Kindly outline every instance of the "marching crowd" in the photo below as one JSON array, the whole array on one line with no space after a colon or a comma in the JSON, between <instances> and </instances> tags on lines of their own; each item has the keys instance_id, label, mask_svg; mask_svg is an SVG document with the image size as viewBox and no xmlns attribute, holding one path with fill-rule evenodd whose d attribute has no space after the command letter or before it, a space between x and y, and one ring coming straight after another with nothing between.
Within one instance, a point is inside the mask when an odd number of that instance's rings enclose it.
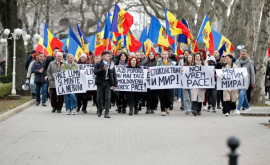
<instances>
[{"instance_id":1,"label":"marching crowd","mask_svg":"<svg viewBox=\"0 0 270 165\"><path fill-rule=\"evenodd\" d=\"M46 100L50 99L53 113L61 113L64 101L67 115L76 115L77 112L87 113L87 107L88 101L93 101L93 105L97 107L97 113L99 117L104 113L104 118L110 118L109 113L111 106L117 106L118 113L128 113L130 116L138 114L145 105L147 114L154 114L158 107L159 100L160 102L161 116L169 115L174 108L180 108L173 106L175 97L177 97L177 101L181 103L180 109L184 111L187 116L191 113L195 116L201 115L201 110L216 112L218 109L222 109L224 115L229 116L230 114L237 115L244 113L250 110L250 102L252 90L255 85L255 78L256 70L252 60L247 56L247 52L244 48L240 52L240 57L236 58L234 52L220 55L218 51L214 51L213 55L206 55L205 49L201 49L196 53L192 53L188 50L184 50L183 55L176 56L173 52L172 47L168 47L167 50L157 54L150 52L147 58L143 52L131 52L127 54L121 49L117 49L117 55L112 55L111 51L105 51L100 55L94 57L91 51L88 55L84 54L80 55L79 60L75 59L72 54L67 54L59 51L59 48L54 47L52 56L46 57L43 53L31 52L26 61L25 68L28 71L26 81L29 84L33 99L36 99L36 106L46 106ZM249 76L249 89L231 90L201 89L161 89L157 90L147 89L147 92L119 91L115 91L117 84L117 78L115 68L118 65L125 66L128 68L138 68L142 67L146 68L150 71L152 66L196 66L213 65L215 69L236 68L246 68ZM55 74L60 71L71 70L78 70L78 64L94 64L95 83L97 87L97 91L88 91L85 93L57 95L55 84ZM266 83L270 78L270 65L268 64ZM266 85L266 92L270 93L269 89ZM42 99L39 98L42 92Z\"/></svg>"}]
</instances>

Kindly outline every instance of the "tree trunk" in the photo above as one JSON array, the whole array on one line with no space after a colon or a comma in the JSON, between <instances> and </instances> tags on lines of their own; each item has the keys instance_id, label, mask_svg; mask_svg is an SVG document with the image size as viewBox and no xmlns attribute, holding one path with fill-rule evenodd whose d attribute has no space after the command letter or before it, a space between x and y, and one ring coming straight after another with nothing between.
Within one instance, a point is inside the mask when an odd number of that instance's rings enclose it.
<instances>
[{"instance_id":1,"label":"tree trunk","mask_svg":"<svg viewBox=\"0 0 270 165\"><path fill-rule=\"evenodd\" d=\"M262 15L261 23L259 31L258 40L256 50L254 56L257 58L254 58L254 63L256 67L257 71L256 78L256 85L253 91L252 96L252 103L264 103L265 99L264 97L265 95L265 77L266 73L267 57L268 45L268 41L270 34L270 16L269 18L270 12L270 0L266 0L266 2L264 3Z\"/></svg>"},{"instance_id":2,"label":"tree trunk","mask_svg":"<svg viewBox=\"0 0 270 165\"><path fill-rule=\"evenodd\" d=\"M1 8L1 22L4 28L8 28L12 32L14 32L14 29L18 28L22 28L20 23L20 26L19 24L20 20L19 22L17 15L17 0L7 0L3 2L1 2L1 5L4 5L4 8ZM21 86L25 81L26 73L25 68L24 70L25 60L26 58L25 53L24 42L22 37L20 37L20 39L16 41L16 85L17 93L19 93L22 91ZM13 62L13 39L8 39L8 66L8 71L7 69L8 76L12 76Z\"/></svg>"}]
</instances>

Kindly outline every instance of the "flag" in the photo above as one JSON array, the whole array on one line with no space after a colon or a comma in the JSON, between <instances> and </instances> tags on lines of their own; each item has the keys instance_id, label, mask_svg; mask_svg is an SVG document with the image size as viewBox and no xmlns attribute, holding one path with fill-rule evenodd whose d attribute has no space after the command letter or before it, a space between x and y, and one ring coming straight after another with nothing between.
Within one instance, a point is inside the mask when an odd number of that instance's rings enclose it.
<instances>
[{"instance_id":1,"label":"flag","mask_svg":"<svg viewBox=\"0 0 270 165\"><path fill-rule=\"evenodd\" d=\"M152 16L151 23L149 28L148 37L153 43L167 47L169 46L168 37L166 31L161 25L157 18L154 16Z\"/></svg>"},{"instance_id":2,"label":"flag","mask_svg":"<svg viewBox=\"0 0 270 165\"><path fill-rule=\"evenodd\" d=\"M105 48L109 50L111 50L111 40L113 37L111 31L110 32L111 26L111 15L108 11L106 18L105 26L104 28L104 32L103 43Z\"/></svg>"},{"instance_id":3,"label":"flag","mask_svg":"<svg viewBox=\"0 0 270 165\"><path fill-rule=\"evenodd\" d=\"M85 35L84 34L80 29L79 25L77 23L77 29L80 37L81 47L84 52L88 55L89 53L89 42Z\"/></svg>"},{"instance_id":4,"label":"flag","mask_svg":"<svg viewBox=\"0 0 270 165\"><path fill-rule=\"evenodd\" d=\"M122 37L120 36L118 36L114 45L113 54L116 55L117 55L116 52L117 54L117 50L122 48L121 43L121 41Z\"/></svg>"},{"instance_id":5,"label":"flag","mask_svg":"<svg viewBox=\"0 0 270 165\"><path fill-rule=\"evenodd\" d=\"M52 55L53 51L54 48L57 47L59 48L59 51L61 51L63 45L64 45L61 41L56 38L55 37L50 31L47 26L45 22L44 27L44 36L42 46L44 46L44 49L46 49L48 53L48 55ZM44 52L43 50L42 52Z\"/></svg>"},{"instance_id":6,"label":"flag","mask_svg":"<svg viewBox=\"0 0 270 165\"><path fill-rule=\"evenodd\" d=\"M44 40L41 36L38 43L38 44L35 49L37 55L38 54L40 53L38 52L43 52L46 57L48 54L47 49L46 51L46 47L45 49L43 45Z\"/></svg>"},{"instance_id":7,"label":"flag","mask_svg":"<svg viewBox=\"0 0 270 165\"><path fill-rule=\"evenodd\" d=\"M67 43L67 48L69 48L69 39L72 38L77 44L78 45L81 47L82 47L81 42L76 35L71 26L69 26L69 31Z\"/></svg>"},{"instance_id":8,"label":"flag","mask_svg":"<svg viewBox=\"0 0 270 165\"><path fill-rule=\"evenodd\" d=\"M225 37L213 29L212 28L212 32L215 48L215 50L219 50L225 43L226 49L228 51L226 51L228 55L232 50L233 52L234 48L234 47L232 43Z\"/></svg>"},{"instance_id":9,"label":"flag","mask_svg":"<svg viewBox=\"0 0 270 165\"><path fill-rule=\"evenodd\" d=\"M201 42L205 43L208 50L212 55L215 48L214 45L213 36L212 34L210 22L207 15L205 15L205 17L202 23L198 36L197 40Z\"/></svg>"},{"instance_id":10,"label":"flag","mask_svg":"<svg viewBox=\"0 0 270 165\"><path fill-rule=\"evenodd\" d=\"M105 49L104 45L103 44L104 31L101 31L99 23L99 21L97 21L97 31L95 43L96 43L95 48L95 56L101 55L102 53Z\"/></svg>"},{"instance_id":11,"label":"flag","mask_svg":"<svg viewBox=\"0 0 270 165\"><path fill-rule=\"evenodd\" d=\"M81 48L73 38L69 38L69 43L68 54L71 54L78 60L81 54L84 54L84 52Z\"/></svg>"},{"instance_id":12,"label":"flag","mask_svg":"<svg viewBox=\"0 0 270 165\"><path fill-rule=\"evenodd\" d=\"M54 37L53 35L48 28L45 22L44 27L44 33L43 44L42 44L47 51L49 55L52 55L52 49L50 45L50 44Z\"/></svg>"},{"instance_id":13,"label":"flag","mask_svg":"<svg viewBox=\"0 0 270 165\"><path fill-rule=\"evenodd\" d=\"M189 43L188 48L189 51L190 49L191 53L198 52L198 48L197 43L195 46L195 42L197 41L193 40Z\"/></svg>"},{"instance_id":14,"label":"flag","mask_svg":"<svg viewBox=\"0 0 270 165\"><path fill-rule=\"evenodd\" d=\"M94 51L95 49L95 35L92 35L86 39L89 41L89 51Z\"/></svg>"},{"instance_id":15,"label":"flag","mask_svg":"<svg viewBox=\"0 0 270 165\"><path fill-rule=\"evenodd\" d=\"M150 52L152 47L151 44L151 43L149 39L147 39L144 43L144 48L145 52L144 52L146 56L147 58Z\"/></svg>"},{"instance_id":16,"label":"flag","mask_svg":"<svg viewBox=\"0 0 270 165\"><path fill-rule=\"evenodd\" d=\"M178 42L180 43L184 43L188 45L188 39L186 35L184 34L179 34L178 38ZM188 24L184 18L182 18L182 23L188 28L189 28Z\"/></svg>"},{"instance_id":17,"label":"flag","mask_svg":"<svg viewBox=\"0 0 270 165\"><path fill-rule=\"evenodd\" d=\"M224 51L225 53L226 51L226 44L225 42L219 50L218 49L219 53L220 58L221 57Z\"/></svg>"},{"instance_id":18,"label":"flag","mask_svg":"<svg viewBox=\"0 0 270 165\"><path fill-rule=\"evenodd\" d=\"M268 52L268 57L270 57L270 42L269 40L268 47L269 45Z\"/></svg>"},{"instance_id":19,"label":"flag","mask_svg":"<svg viewBox=\"0 0 270 165\"><path fill-rule=\"evenodd\" d=\"M63 43L62 50L65 51L66 51L67 47L67 38L65 38L60 41Z\"/></svg>"},{"instance_id":20,"label":"flag","mask_svg":"<svg viewBox=\"0 0 270 165\"><path fill-rule=\"evenodd\" d=\"M183 55L183 53L181 49L181 46L180 45L178 46L177 55Z\"/></svg>"},{"instance_id":21,"label":"flag","mask_svg":"<svg viewBox=\"0 0 270 165\"><path fill-rule=\"evenodd\" d=\"M143 50L146 55L146 50L144 48L144 43L146 42L147 38L147 27L144 27L139 40L142 44L143 45L139 48L140 52L143 48Z\"/></svg>"},{"instance_id":22,"label":"flag","mask_svg":"<svg viewBox=\"0 0 270 165\"><path fill-rule=\"evenodd\" d=\"M126 39L127 39L127 45L126 45L128 50L131 52L137 52L142 45L142 43L135 38L134 35L133 36L131 32L129 32Z\"/></svg>"},{"instance_id":23,"label":"flag","mask_svg":"<svg viewBox=\"0 0 270 165\"><path fill-rule=\"evenodd\" d=\"M128 31L129 32L131 25L132 27L133 21L133 17L127 12L124 9L120 8L116 3L114 10L113 18L112 20L111 31L120 33L121 34L127 35Z\"/></svg>"},{"instance_id":24,"label":"flag","mask_svg":"<svg viewBox=\"0 0 270 165\"><path fill-rule=\"evenodd\" d=\"M167 11L167 9L165 9L165 14L166 28L171 31L171 34L169 35L174 36L180 34L184 34L189 38L191 38L190 32L188 28L187 28L185 24L184 24L178 20L176 18L171 12Z\"/></svg>"}]
</instances>

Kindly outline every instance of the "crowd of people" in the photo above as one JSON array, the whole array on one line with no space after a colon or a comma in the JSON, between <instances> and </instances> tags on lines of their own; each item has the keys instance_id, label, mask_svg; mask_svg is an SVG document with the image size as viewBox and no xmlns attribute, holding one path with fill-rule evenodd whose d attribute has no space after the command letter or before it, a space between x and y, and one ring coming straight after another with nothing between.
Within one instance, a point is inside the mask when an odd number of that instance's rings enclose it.
<instances>
[{"instance_id":1,"label":"crowd of people","mask_svg":"<svg viewBox=\"0 0 270 165\"><path fill-rule=\"evenodd\" d=\"M36 99L36 106L47 106L46 102L49 97L53 113L61 113L64 102L67 115L76 115L77 112L87 113L87 107L88 101L92 101L97 110L97 114L100 118L104 112L104 118L110 118L109 113L110 108L116 105L116 110L120 113L127 114L131 116L141 113L142 107L146 107L146 114L153 114L158 112L158 103L160 103L161 116L169 115L173 109L182 109L186 115L192 114L195 116L200 116L202 110L215 113L220 108L225 116L234 115L238 115L246 112L250 110L250 102L252 90L255 85L255 78L256 70L252 60L248 57L246 49L242 49L237 59L234 52L220 54L217 50L211 55L207 55L205 50L201 49L196 53L192 53L188 50L184 50L183 55L176 56L173 52L172 47L168 47L166 51L157 54L150 52L147 58L143 52L134 52L126 53L121 49L117 49L117 55L112 55L111 51L105 51L100 55L94 57L92 53L80 55L79 60L75 59L71 54L65 54L59 51L59 48L54 47L52 56L47 57L42 53L38 53L34 51L27 57L25 68L28 72L26 81L29 82L33 100ZM125 66L128 68L146 68L150 71L153 66L213 66L217 69L236 68L246 68L249 76L249 89L233 90L201 89L158 89L160 90L147 89L147 92L120 91L116 91L117 83L117 78L115 68L118 65ZM87 91L86 93L57 95L55 84L55 74L60 71L71 70L78 70L78 64L94 64L95 83L97 87L97 91ZM268 61L267 69L266 84L266 93L270 93L270 65ZM173 105L176 100L181 103L179 108ZM42 94L42 99L40 99L40 91Z\"/></svg>"}]
</instances>

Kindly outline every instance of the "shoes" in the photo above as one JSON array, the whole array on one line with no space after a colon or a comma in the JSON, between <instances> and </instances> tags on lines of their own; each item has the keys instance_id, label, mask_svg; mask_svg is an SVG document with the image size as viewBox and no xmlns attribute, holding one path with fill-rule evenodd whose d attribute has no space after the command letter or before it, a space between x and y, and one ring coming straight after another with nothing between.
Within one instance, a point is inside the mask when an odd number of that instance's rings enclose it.
<instances>
[{"instance_id":1,"label":"shoes","mask_svg":"<svg viewBox=\"0 0 270 165\"><path fill-rule=\"evenodd\" d=\"M71 114L70 110L67 110L66 113L66 115L71 115Z\"/></svg>"},{"instance_id":2,"label":"shoes","mask_svg":"<svg viewBox=\"0 0 270 165\"><path fill-rule=\"evenodd\" d=\"M77 112L80 112L80 107L77 107Z\"/></svg>"},{"instance_id":3,"label":"shoes","mask_svg":"<svg viewBox=\"0 0 270 165\"><path fill-rule=\"evenodd\" d=\"M46 107L47 105L44 103L42 103L42 106Z\"/></svg>"},{"instance_id":4,"label":"shoes","mask_svg":"<svg viewBox=\"0 0 270 165\"><path fill-rule=\"evenodd\" d=\"M36 102L36 106L39 106L40 103L38 102Z\"/></svg>"},{"instance_id":5,"label":"shoes","mask_svg":"<svg viewBox=\"0 0 270 165\"><path fill-rule=\"evenodd\" d=\"M240 115L240 110L235 110L235 115Z\"/></svg>"},{"instance_id":6,"label":"shoes","mask_svg":"<svg viewBox=\"0 0 270 165\"><path fill-rule=\"evenodd\" d=\"M211 109L213 110L213 113L217 113L216 112L215 108Z\"/></svg>"},{"instance_id":7,"label":"shoes","mask_svg":"<svg viewBox=\"0 0 270 165\"><path fill-rule=\"evenodd\" d=\"M161 115L162 116L166 116L166 112L162 112Z\"/></svg>"},{"instance_id":8,"label":"shoes","mask_svg":"<svg viewBox=\"0 0 270 165\"><path fill-rule=\"evenodd\" d=\"M57 110L57 113L61 113L61 110Z\"/></svg>"},{"instance_id":9,"label":"shoes","mask_svg":"<svg viewBox=\"0 0 270 165\"><path fill-rule=\"evenodd\" d=\"M184 110L184 107L182 106L180 106L180 110Z\"/></svg>"},{"instance_id":10,"label":"shoes","mask_svg":"<svg viewBox=\"0 0 270 165\"><path fill-rule=\"evenodd\" d=\"M147 109L146 114L150 114L150 109Z\"/></svg>"},{"instance_id":11,"label":"shoes","mask_svg":"<svg viewBox=\"0 0 270 165\"><path fill-rule=\"evenodd\" d=\"M168 108L166 108L166 114L170 114L170 109Z\"/></svg>"},{"instance_id":12,"label":"shoes","mask_svg":"<svg viewBox=\"0 0 270 165\"><path fill-rule=\"evenodd\" d=\"M72 115L76 115L76 113L75 109L73 109L71 110L72 114Z\"/></svg>"},{"instance_id":13,"label":"shoes","mask_svg":"<svg viewBox=\"0 0 270 165\"><path fill-rule=\"evenodd\" d=\"M169 108L169 110L173 110L173 106L172 104Z\"/></svg>"},{"instance_id":14,"label":"shoes","mask_svg":"<svg viewBox=\"0 0 270 165\"><path fill-rule=\"evenodd\" d=\"M217 109L221 109L220 104L219 106L218 104Z\"/></svg>"},{"instance_id":15,"label":"shoes","mask_svg":"<svg viewBox=\"0 0 270 165\"><path fill-rule=\"evenodd\" d=\"M206 111L207 110L206 106L203 106L203 110Z\"/></svg>"},{"instance_id":16,"label":"shoes","mask_svg":"<svg viewBox=\"0 0 270 165\"><path fill-rule=\"evenodd\" d=\"M181 99L180 98L176 101L181 102Z\"/></svg>"},{"instance_id":17,"label":"shoes","mask_svg":"<svg viewBox=\"0 0 270 165\"><path fill-rule=\"evenodd\" d=\"M252 110L249 108L245 110L245 113L247 113Z\"/></svg>"},{"instance_id":18,"label":"shoes","mask_svg":"<svg viewBox=\"0 0 270 165\"><path fill-rule=\"evenodd\" d=\"M56 109L57 108L53 108L51 112L54 113L55 113Z\"/></svg>"},{"instance_id":19,"label":"shoes","mask_svg":"<svg viewBox=\"0 0 270 165\"><path fill-rule=\"evenodd\" d=\"M112 118L107 114L106 115L105 113L104 118Z\"/></svg>"},{"instance_id":20,"label":"shoes","mask_svg":"<svg viewBox=\"0 0 270 165\"><path fill-rule=\"evenodd\" d=\"M134 114L138 114L138 108L135 108L134 110Z\"/></svg>"},{"instance_id":21,"label":"shoes","mask_svg":"<svg viewBox=\"0 0 270 165\"><path fill-rule=\"evenodd\" d=\"M190 111L186 111L185 114L188 115L190 114Z\"/></svg>"},{"instance_id":22,"label":"shoes","mask_svg":"<svg viewBox=\"0 0 270 165\"><path fill-rule=\"evenodd\" d=\"M124 107L122 110L122 114L125 114L126 113L126 109Z\"/></svg>"},{"instance_id":23,"label":"shoes","mask_svg":"<svg viewBox=\"0 0 270 165\"><path fill-rule=\"evenodd\" d=\"M84 113L87 113L86 109L82 109L83 114Z\"/></svg>"},{"instance_id":24,"label":"shoes","mask_svg":"<svg viewBox=\"0 0 270 165\"><path fill-rule=\"evenodd\" d=\"M228 117L229 115L229 113L226 113L225 116Z\"/></svg>"},{"instance_id":25,"label":"shoes","mask_svg":"<svg viewBox=\"0 0 270 165\"><path fill-rule=\"evenodd\" d=\"M245 107L242 107L242 110L245 110Z\"/></svg>"},{"instance_id":26,"label":"shoes","mask_svg":"<svg viewBox=\"0 0 270 165\"><path fill-rule=\"evenodd\" d=\"M193 110L192 113L194 116L197 116L197 111L195 110Z\"/></svg>"},{"instance_id":27,"label":"shoes","mask_svg":"<svg viewBox=\"0 0 270 165\"><path fill-rule=\"evenodd\" d=\"M207 109L208 112L212 111L211 110L211 106L209 105Z\"/></svg>"},{"instance_id":28,"label":"shoes","mask_svg":"<svg viewBox=\"0 0 270 165\"><path fill-rule=\"evenodd\" d=\"M129 113L130 116L134 115L133 114L133 108L130 108Z\"/></svg>"},{"instance_id":29,"label":"shoes","mask_svg":"<svg viewBox=\"0 0 270 165\"><path fill-rule=\"evenodd\" d=\"M118 106L117 110L118 108L118 113L122 113L121 112L122 107L121 106Z\"/></svg>"},{"instance_id":30,"label":"shoes","mask_svg":"<svg viewBox=\"0 0 270 165\"><path fill-rule=\"evenodd\" d=\"M197 115L201 116L199 115L201 115L201 111L197 111Z\"/></svg>"},{"instance_id":31,"label":"shoes","mask_svg":"<svg viewBox=\"0 0 270 165\"><path fill-rule=\"evenodd\" d=\"M151 114L154 114L154 109L151 109Z\"/></svg>"}]
</instances>

